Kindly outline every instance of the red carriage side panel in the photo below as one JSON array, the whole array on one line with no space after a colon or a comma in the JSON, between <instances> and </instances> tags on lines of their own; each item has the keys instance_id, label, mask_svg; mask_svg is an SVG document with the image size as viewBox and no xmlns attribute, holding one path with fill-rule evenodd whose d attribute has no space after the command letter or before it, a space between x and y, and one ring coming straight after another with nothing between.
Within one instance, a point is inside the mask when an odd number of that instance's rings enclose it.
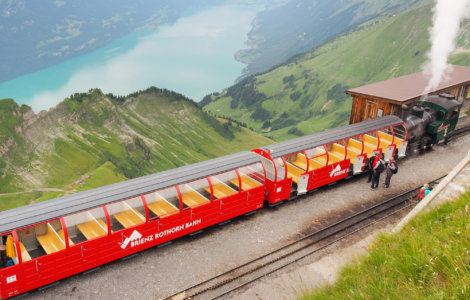
<instances>
[{"instance_id":1,"label":"red carriage side panel","mask_svg":"<svg viewBox=\"0 0 470 300\"><path fill-rule=\"evenodd\" d=\"M350 159L346 159L346 160L335 163L316 170L309 177L308 190L312 190L317 188L331 183L347 177L349 172Z\"/></svg>"},{"instance_id":2,"label":"red carriage side panel","mask_svg":"<svg viewBox=\"0 0 470 300\"><path fill-rule=\"evenodd\" d=\"M270 204L274 204L284 200L289 199L291 192L292 182L292 178L285 178L287 179L280 180L273 182L269 180L266 180L265 187L266 185L266 199Z\"/></svg>"}]
</instances>

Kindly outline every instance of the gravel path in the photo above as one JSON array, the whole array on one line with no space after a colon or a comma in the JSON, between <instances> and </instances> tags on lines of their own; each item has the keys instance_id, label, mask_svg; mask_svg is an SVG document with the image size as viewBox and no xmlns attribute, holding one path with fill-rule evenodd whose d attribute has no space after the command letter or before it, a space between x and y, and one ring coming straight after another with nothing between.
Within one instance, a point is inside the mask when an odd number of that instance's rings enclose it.
<instances>
[{"instance_id":1,"label":"gravel path","mask_svg":"<svg viewBox=\"0 0 470 300\"><path fill-rule=\"evenodd\" d=\"M398 193L403 189L418 186L446 174L464 157L470 148L470 135L457 140L452 141L446 146L436 146L433 151L399 161L399 173L392 178L391 188L385 189L381 187L377 190L371 190L366 182L367 178L363 176L353 182L344 181L332 187L320 189L309 196L284 204L272 209L265 208L252 216L239 218L224 226L207 229L204 233L193 237L183 237L167 247L150 249L129 260L113 262L92 273L84 275L80 274L64 280L58 285L42 291L32 291L25 299L158 299L169 295L274 249L297 237L312 226L331 216L376 198ZM290 295L278 294L278 299L294 298L297 292L293 289ZM252 298L256 293L240 294L241 298Z\"/></svg>"}]
</instances>

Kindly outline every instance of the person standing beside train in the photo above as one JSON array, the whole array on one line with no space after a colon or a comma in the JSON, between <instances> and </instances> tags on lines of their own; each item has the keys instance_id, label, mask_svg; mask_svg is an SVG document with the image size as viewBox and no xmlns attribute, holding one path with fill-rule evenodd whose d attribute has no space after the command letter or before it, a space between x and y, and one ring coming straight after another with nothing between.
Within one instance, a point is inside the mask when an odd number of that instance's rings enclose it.
<instances>
[{"instance_id":1,"label":"person standing beside train","mask_svg":"<svg viewBox=\"0 0 470 300\"><path fill-rule=\"evenodd\" d=\"M378 157L374 154L376 153L372 153L372 155L369 160L369 168L368 183L371 182L373 172L373 168L374 168L378 160Z\"/></svg>"},{"instance_id":2,"label":"person standing beside train","mask_svg":"<svg viewBox=\"0 0 470 300\"><path fill-rule=\"evenodd\" d=\"M398 168L397 164L393 157L391 157L386 165L386 177L384 185L385 188L389 188L390 184L391 177L398 172Z\"/></svg>"},{"instance_id":3,"label":"person standing beside train","mask_svg":"<svg viewBox=\"0 0 470 300\"><path fill-rule=\"evenodd\" d=\"M383 159L384 157L382 153L374 168L373 169L372 178L371 182L372 180L371 188L374 189L378 188L380 178L380 174L385 170L385 163Z\"/></svg>"}]
</instances>

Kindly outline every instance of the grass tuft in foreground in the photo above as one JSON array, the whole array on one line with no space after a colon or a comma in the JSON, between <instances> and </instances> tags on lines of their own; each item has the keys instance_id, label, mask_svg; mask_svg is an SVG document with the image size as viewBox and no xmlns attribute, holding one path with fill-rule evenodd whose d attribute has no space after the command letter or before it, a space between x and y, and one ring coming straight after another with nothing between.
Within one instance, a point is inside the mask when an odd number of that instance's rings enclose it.
<instances>
[{"instance_id":1,"label":"grass tuft in foreground","mask_svg":"<svg viewBox=\"0 0 470 300\"><path fill-rule=\"evenodd\" d=\"M312 291L303 295L300 299L470 299L470 190L454 201L447 203L437 209L420 215L399 233L393 235L385 234L379 237L367 256L354 264L343 269L335 285Z\"/></svg>"}]
</instances>

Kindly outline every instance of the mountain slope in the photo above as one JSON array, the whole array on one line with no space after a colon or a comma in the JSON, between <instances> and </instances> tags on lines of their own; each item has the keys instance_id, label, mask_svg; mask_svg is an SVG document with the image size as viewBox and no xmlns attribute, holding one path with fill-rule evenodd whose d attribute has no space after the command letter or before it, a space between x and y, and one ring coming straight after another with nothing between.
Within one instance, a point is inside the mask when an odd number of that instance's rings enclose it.
<instances>
[{"instance_id":1,"label":"mountain slope","mask_svg":"<svg viewBox=\"0 0 470 300\"><path fill-rule=\"evenodd\" d=\"M364 23L358 30L342 36L314 50L295 57L283 65L263 74L252 76L229 88L220 93L215 93L206 97L201 103L204 109L216 115L223 115L242 122L276 140L283 140L294 136L308 134L348 123L352 98L345 93L346 89L419 71L426 58L426 53L430 46L428 29L431 25L431 6L427 5L396 15L385 15ZM465 22L458 43L461 51L451 58L450 62L469 66L470 22Z\"/></svg>"},{"instance_id":2,"label":"mountain slope","mask_svg":"<svg viewBox=\"0 0 470 300\"><path fill-rule=\"evenodd\" d=\"M49 111L36 114L26 105L20 107L11 99L0 100L0 192L14 192L40 188L59 188L51 192L56 194L69 185L69 189L80 190L118 181L172 168L242 150L248 150L272 142L242 127L235 126L230 122L223 123L199 109L195 103L181 95L167 90L152 88L145 91L132 94L124 98L105 95L97 89L71 96ZM32 201L39 197L27 194L24 198Z\"/></svg>"},{"instance_id":3,"label":"mountain slope","mask_svg":"<svg viewBox=\"0 0 470 300\"><path fill-rule=\"evenodd\" d=\"M253 27L249 34L248 49L240 51L237 55L238 59L249 64L244 71L248 74L253 74L265 71L286 61L289 57L309 50L325 42L346 31L352 30L357 26L386 12L398 14L414 5L433 2L429 0L417 0L413 1L403 0L390 1L386 0L331 0L327 1L319 0L293 0L281 6L259 13L253 23Z\"/></svg>"}]
</instances>

